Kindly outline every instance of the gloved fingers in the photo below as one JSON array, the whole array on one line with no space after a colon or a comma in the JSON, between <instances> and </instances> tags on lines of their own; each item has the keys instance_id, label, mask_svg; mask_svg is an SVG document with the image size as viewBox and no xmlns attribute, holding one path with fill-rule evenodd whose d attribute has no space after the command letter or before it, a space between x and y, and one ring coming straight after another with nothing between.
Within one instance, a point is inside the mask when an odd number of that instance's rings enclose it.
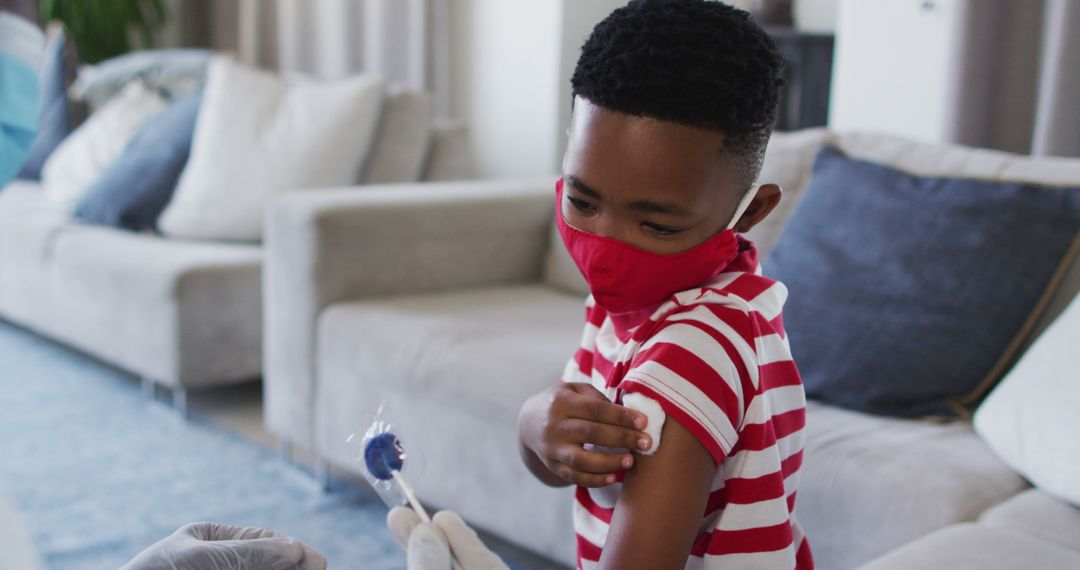
<instances>
[{"instance_id":1,"label":"gloved fingers","mask_svg":"<svg viewBox=\"0 0 1080 570\"><path fill-rule=\"evenodd\" d=\"M213 523L202 522L189 524L180 528L176 533L186 535L197 540L212 542L230 540L244 540L281 537L279 533L269 529L242 527Z\"/></svg>"},{"instance_id":2,"label":"gloved fingers","mask_svg":"<svg viewBox=\"0 0 1080 570\"><path fill-rule=\"evenodd\" d=\"M421 521L417 513L408 507L400 506L392 508L387 516L387 525L397 543L404 549L408 549L409 538L415 527L419 525Z\"/></svg>"},{"instance_id":3,"label":"gloved fingers","mask_svg":"<svg viewBox=\"0 0 1080 570\"><path fill-rule=\"evenodd\" d=\"M298 570L326 570L328 565L327 559L320 553L304 543L300 543L304 552L303 557L298 566Z\"/></svg>"},{"instance_id":4,"label":"gloved fingers","mask_svg":"<svg viewBox=\"0 0 1080 570\"><path fill-rule=\"evenodd\" d=\"M182 527L168 537L149 547L124 566L123 570L157 570L170 567L174 570L242 570L247 569L274 570L325 570L327 566L325 558L313 549L302 543L269 530L227 526L213 523L192 523Z\"/></svg>"},{"instance_id":5,"label":"gloved fingers","mask_svg":"<svg viewBox=\"0 0 1080 570\"><path fill-rule=\"evenodd\" d=\"M227 559L238 564L237 569L244 568L258 568L264 570L294 570L298 568L307 568L302 565L307 555L308 549L301 542L285 537L273 537L269 538L259 538L213 541L212 546L216 552L228 553Z\"/></svg>"},{"instance_id":6,"label":"gloved fingers","mask_svg":"<svg viewBox=\"0 0 1080 570\"><path fill-rule=\"evenodd\" d=\"M409 536L407 546L407 570L449 570L451 566L451 559L450 548L441 530L432 523L421 523L415 526Z\"/></svg>"},{"instance_id":7,"label":"gloved fingers","mask_svg":"<svg viewBox=\"0 0 1080 570\"><path fill-rule=\"evenodd\" d=\"M212 540L214 523L199 522L186 524L177 529L172 536L181 536L201 541Z\"/></svg>"},{"instance_id":8,"label":"gloved fingers","mask_svg":"<svg viewBox=\"0 0 1080 570\"><path fill-rule=\"evenodd\" d=\"M254 527L240 527L224 525L219 525L217 534L218 540L250 540L276 538L283 538L284 536L274 530Z\"/></svg>"},{"instance_id":9,"label":"gloved fingers","mask_svg":"<svg viewBox=\"0 0 1080 570\"><path fill-rule=\"evenodd\" d=\"M440 511L433 518L433 522L442 531L448 542L453 555L465 570L508 570L508 566L494 553L487 548L480 539L475 531L464 522L459 515L451 511Z\"/></svg>"},{"instance_id":10,"label":"gloved fingers","mask_svg":"<svg viewBox=\"0 0 1080 570\"><path fill-rule=\"evenodd\" d=\"M320 553L306 544L267 529L247 528L239 530L249 531L247 535L255 535L257 530L274 535L263 538L242 538L218 544L228 544L238 551L257 552L259 556L263 556L268 559L256 567L272 570L326 570L328 564L326 558ZM253 555L249 558L253 560L257 558Z\"/></svg>"}]
</instances>

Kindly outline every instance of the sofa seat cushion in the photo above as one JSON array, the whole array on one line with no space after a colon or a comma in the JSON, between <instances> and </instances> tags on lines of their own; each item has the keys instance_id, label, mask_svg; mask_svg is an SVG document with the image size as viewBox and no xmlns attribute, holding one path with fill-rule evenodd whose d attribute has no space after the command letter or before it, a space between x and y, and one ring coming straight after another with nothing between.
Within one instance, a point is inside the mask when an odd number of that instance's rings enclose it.
<instances>
[{"instance_id":1,"label":"sofa seat cushion","mask_svg":"<svg viewBox=\"0 0 1080 570\"><path fill-rule=\"evenodd\" d=\"M12 183L0 190L0 246L3 250L5 268L14 263L42 262L51 236L68 223L68 215L47 198L40 183L20 180Z\"/></svg>"},{"instance_id":2,"label":"sofa seat cushion","mask_svg":"<svg viewBox=\"0 0 1080 570\"><path fill-rule=\"evenodd\" d=\"M23 323L36 320L48 306L43 290L46 257L53 239L67 224L67 215L47 199L39 183L17 180L0 190L0 314L11 320Z\"/></svg>"},{"instance_id":3,"label":"sofa seat cushion","mask_svg":"<svg viewBox=\"0 0 1080 570\"><path fill-rule=\"evenodd\" d=\"M1012 570L1019 568L1050 569L1080 568L1080 552L1021 533L999 528L970 523L952 526L934 533L896 550L862 567L862 570ZM858 540L857 531L852 538Z\"/></svg>"},{"instance_id":4,"label":"sofa seat cushion","mask_svg":"<svg viewBox=\"0 0 1080 570\"><path fill-rule=\"evenodd\" d=\"M323 313L318 346L347 343L356 359L348 364L356 374L376 375L386 381L388 390L418 394L437 394L478 414L490 415L506 422L515 422L520 404L530 395L558 382L565 365L577 347L584 321L584 300L538 285L530 285L467 291L441 295L409 297L336 305Z\"/></svg>"},{"instance_id":5,"label":"sofa seat cushion","mask_svg":"<svg viewBox=\"0 0 1080 570\"><path fill-rule=\"evenodd\" d=\"M974 433L969 423L941 424L868 415L812 401L808 403L807 436L797 498L797 512L820 568L851 569L931 532L956 523L974 520L986 509L1026 489L1026 482L1001 462Z\"/></svg>"},{"instance_id":6,"label":"sofa seat cushion","mask_svg":"<svg viewBox=\"0 0 1080 570\"><path fill-rule=\"evenodd\" d=\"M167 383L195 387L251 378L261 372L261 249L254 246L188 242L94 226L73 226L58 235L52 245L48 281L52 310L48 325L49 334L139 374Z\"/></svg>"},{"instance_id":7,"label":"sofa seat cushion","mask_svg":"<svg viewBox=\"0 0 1080 570\"><path fill-rule=\"evenodd\" d=\"M383 419L391 424L410 454L404 470L421 500L441 508L454 509L472 524L571 565L574 559L574 541L571 521L572 489L551 489L536 482L519 458L516 423L519 408L527 397L559 382L564 366L579 344L584 321L584 300L542 285L523 285L432 295L370 300L329 306L320 316L317 337L315 429L319 454L341 467L357 472L359 449L346 443L348 434L364 434L381 402L386 402ZM528 516L522 516L522 505L529 505ZM463 469L461 477L444 476Z\"/></svg>"},{"instance_id":8,"label":"sofa seat cushion","mask_svg":"<svg viewBox=\"0 0 1080 570\"><path fill-rule=\"evenodd\" d=\"M1030 489L986 511L979 519L980 524L1016 531L1080 552L1080 508L1050 495L1038 489Z\"/></svg>"}]
</instances>

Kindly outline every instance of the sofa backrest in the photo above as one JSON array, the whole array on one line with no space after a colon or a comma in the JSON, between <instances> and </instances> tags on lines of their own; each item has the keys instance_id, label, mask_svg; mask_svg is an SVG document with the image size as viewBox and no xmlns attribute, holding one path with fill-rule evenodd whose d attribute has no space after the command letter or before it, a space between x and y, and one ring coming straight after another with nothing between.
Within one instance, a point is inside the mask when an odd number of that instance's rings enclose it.
<instances>
[{"instance_id":1,"label":"sofa backrest","mask_svg":"<svg viewBox=\"0 0 1080 570\"><path fill-rule=\"evenodd\" d=\"M421 180L429 182L467 180L477 178L469 138L469 132L464 120L448 119L445 120L436 120L434 124L424 172Z\"/></svg>"},{"instance_id":2,"label":"sofa backrest","mask_svg":"<svg viewBox=\"0 0 1080 570\"><path fill-rule=\"evenodd\" d=\"M827 143L839 148L849 155L922 176L959 177L1001 181L1028 182L1042 185L1080 187L1080 159L1026 156L956 145L923 143L886 135L866 133L834 133L820 128L800 131L773 133L758 182L778 183L784 190L782 202L773 214L746 235L757 244L762 260L771 251L802 197L809 183L815 158L822 145ZM545 270L545 281L553 286L585 296L588 289L554 230ZM1029 338L1033 339L1053 321L1080 291L1080 255L1076 255L1061 271L1057 290Z\"/></svg>"},{"instance_id":3,"label":"sofa backrest","mask_svg":"<svg viewBox=\"0 0 1080 570\"><path fill-rule=\"evenodd\" d=\"M465 122L458 120L442 120L433 118L434 100L430 92L390 87L387 92L377 135L365 164L360 184L404 183L408 182L464 180L474 178L472 159Z\"/></svg>"},{"instance_id":4,"label":"sofa backrest","mask_svg":"<svg viewBox=\"0 0 1080 570\"><path fill-rule=\"evenodd\" d=\"M780 185L782 190L782 201L769 216L746 234L757 246L761 259L765 258L775 245L809 183L815 157L829 135L826 130L818 128L789 132L776 132L771 136L757 184L772 183Z\"/></svg>"}]
</instances>

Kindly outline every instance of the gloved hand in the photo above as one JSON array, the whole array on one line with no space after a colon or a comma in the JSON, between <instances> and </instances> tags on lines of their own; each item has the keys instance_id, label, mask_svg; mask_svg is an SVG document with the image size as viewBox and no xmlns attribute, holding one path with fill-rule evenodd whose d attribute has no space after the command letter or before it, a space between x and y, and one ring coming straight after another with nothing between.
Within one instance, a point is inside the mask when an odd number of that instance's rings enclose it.
<instances>
[{"instance_id":1,"label":"gloved hand","mask_svg":"<svg viewBox=\"0 0 1080 570\"><path fill-rule=\"evenodd\" d=\"M119 570L326 570L327 562L323 556L306 545L267 529L236 527L211 523L195 523L186 525L167 537L149 547Z\"/></svg>"},{"instance_id":2,"label":"gloved hand","mask_svg":"<svg viewBox=\"0 0 1080 570\"><path fill-rule=\"evenodd\" d=\"M407 550L407 570L451 570L451 551L463 570L509 570L508 566L482 543L476 533L453 511L442 511L433 516L433 523L422 523L416 513L408 507L396 507L388 513L387 524L398 543Z\"/></svg>"}]
</instances>

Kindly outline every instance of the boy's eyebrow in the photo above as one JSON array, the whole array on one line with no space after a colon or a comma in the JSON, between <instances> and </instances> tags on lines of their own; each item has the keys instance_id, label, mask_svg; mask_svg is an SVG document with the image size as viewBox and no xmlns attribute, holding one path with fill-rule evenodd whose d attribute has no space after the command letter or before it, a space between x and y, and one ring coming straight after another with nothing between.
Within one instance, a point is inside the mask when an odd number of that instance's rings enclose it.
<instances>
[{"instance_id":1,"label":"boy's eyebrow","mask_svg":"<svg viewBox=\"0 0 1080 570\"><path fill-rule=\"evenodd\" d=\"M630 203L629 207L634 210L645 212L674 215L685 215L688 213L684 208L672 203L649 200L638 200ZM569 183L577 191L585 195L594 199L602 199L602 195L597 191L586 184L576 177L569 175L564 175L564 181Z\"/></svg>"},{"instance_id":2,"label":"boy's eyebrow","mask_svg":"<svg viewBox=\"0 0 1080 570\"><path fill-rule=\"evenodd\" d=\"M571 175L565 175L564 180L574 187L574 189L589 197L596 199L603 199L600 193L583 182L579 179Z\"/></svg>"},{"instance_id":3,"label":"boy's eyebrow","mask_svg":"<svg viewBox=\"0 0 1080 570\"><path fill-rule=\"evenodd\" d=\"M638 200L630 203L630 208L635 210L652 213L675 215L687 215L686 210L672 203L659 202L648 200Z\"/></svg>"}]
</instances>

